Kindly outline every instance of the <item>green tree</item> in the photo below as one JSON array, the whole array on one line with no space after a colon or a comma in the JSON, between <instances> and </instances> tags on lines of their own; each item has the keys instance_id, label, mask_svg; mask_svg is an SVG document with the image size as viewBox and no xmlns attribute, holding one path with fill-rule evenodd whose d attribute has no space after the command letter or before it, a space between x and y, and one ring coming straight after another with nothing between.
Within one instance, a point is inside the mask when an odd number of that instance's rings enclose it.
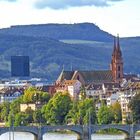
<instances>
[{"instance_id":1,"label":"green tree","mask_svg":"<svg viewBox=\"0 0 140 140\"><path fill-rule=\"evenodd\" d=\"M72 107L69 111L65 119L66 124L67 123L78 124L79 122L79 117L80 119L79 115L78 102L77 100L75 103L75 100L72 104Z\"/></svg>"},{"instance_id":2,"label":"green tree","mask_svg":"<svg viewBox=\"0 0 140 140\"><path fill-rule=\"evenodd\" d=\"M13 126L14 125L14 121L15 119L13 114L11 113L9 113L8 118L7 124L5 125L9 126Z\"/></svg>"},{"instance_id":3,"label":"green tree","mask_svg":"<svg viewBox=\"0 0 140 140\"><path fill-rule=\"evenodd\" d=\"M44 103L45 101L45 103L49 101L50 97L49 93L40 91L37 89L33 87L29 87L29 88L25 90L23 98L23 102L28 103L36 103L34 102L39 103Z\"/></svg>"},{"instance_id":4,"label":"green tree","mask_svg":"<svg viewBox=\"0 0 140 140\"><path fill-rule=\"evenodd\" d=\"M79 108L78 106L79 110L80 121L80 125L81 123L84 124L88 124L89 122L89 118L90 116L91 123L94 124L95 124L96 120L96 118L95 105L92 99L86 99L84 100L79 102Z\"/></svg>"},{"instance_id":5,"label":"green tree","mask_svg":"<svg viewBox=\"0 0 140 140\"><path fill-rule=\"evenodd\" d=\"M20 112L16 114L15 117L14 126L23 126L21 125L26 126L28 124L27 119L26 121L27 115L27 114Z\"/></svg>"},{"instance_id":6,"label":"green tree","mask_svg":"<svg viewBox=\"0 0 140 140\"><path fill-rule=\"evenodd\" d=\"M89 117L92 124L95 124L96 120L96 114L94 101L91 99L87 99L89 98L82 100L78 102L74 102L73 105L66 118L69 119L67 120L74 124L88 124L89 122Z\"/></svg>"},{"instance_id":7,"label":"green tree","mask_svg":"<svg viewBox=\"0 0 140 140\"><path fill-rule=\"evenodd\" d=\"M33 121L36 123L40 124L44 122L45 122L44 117L43 119L41 111L42 110L38 109L37 110L33 112Z\"/></svg>"},{"instance_id":8,"label":"green tree","mask_svg":"<svg viewBox=\"0 0 140 140\"><path fill-rule=\"evenodd\" d=\"M1 107L2 107L1 112L1 120L7 122L8 121L8 117L10 110L10 103L8 102L4 102Z\"/></svg>"},{"instance_id":9,"label":"green tree","mask_svg":"<svg viewBox=\"0 0 140 140\"><path fill-rule=\"evenodd\" d=\"M56 93L54 97L51 99L50 100L47 105L43 106L42 111L47 122L47 123L52 124L63 124L66 116L70 109L71 105L71 99L68 93L63 93L59 92L61 93Z\"/></svg>"},{"instance_id":10,"label":"green tree","mask_svg":"<svg viewBox=\"0 0 140 140\"><path fill-rule=\"evenodd\" d=\"M40 101L43 102L47 103L50 99L50 97L49 93L45 92L42 92L41 90L40 95Z\"/></svg>"},{"instance_id":11,"label":"green tree","mask_svg":"<svg viewBox=\"0 0 140 140\"><path fill-rule=\"evenodd\" d=\"M37 89L33 87L30 87L24 91L23 101L26 103L32 103L34 99L34 95L37 93Z\"/></svg>"},{"instance_id":12,"label":"green tree","mask_svg":"<svg viewBox=\"0 0 140 140\"><path fill-rule=\"evenodd\" d=\"M113 120L114 122L114 118L113 113L110 108L105 105L102 105L98 112L97 116L98 120L98 123L101 124L108 124L112 123Z\"/></svg>"},{"instance_id":13,"label":"green tree","mask_svg":"<svg viewBox=\"0 0 140 140\"><path fill-rule=\"evenodd\" d=\"M115 102L111 107L112 113L113 111L114 118L114 122L117 123L121 122L122 120L122 115L121 106L119 102Z\"/></svg>"},{"instance_id":14,"label":"green tree","mask_svg":"<svg viewBox=\"0 0 140 140\"><path fill-rule=\"evenodd\" d=\"M80 90L80 96L81 100L87 99L86 98L86 94L85 87L83 85Z\"/></svg>"},{"instance_id":15,"label":"green tree","mask_svg":"<svg viewBox=\"0 0 140 140\"><path fill-rule=\"evenodd\" d=\"M139 124L140 120L140 92L138 92L133 98L130 102L129 104L130 110L131 108L132 113L130 117L130 120L136 122L138 122Z\"/></svg>"},{"instance_id":16,"label":"green tree","mask_svg":"<svg viewBox=\"0 0 140 140\"><path fill-rule=\"evenodd\" d=\"M27 122L28 123L32 123L33 121L33 113L34 111L30 108L32 107L27 107L27 109L25 111L26 116L25 119Z\"/></svg>"}]
</instances>

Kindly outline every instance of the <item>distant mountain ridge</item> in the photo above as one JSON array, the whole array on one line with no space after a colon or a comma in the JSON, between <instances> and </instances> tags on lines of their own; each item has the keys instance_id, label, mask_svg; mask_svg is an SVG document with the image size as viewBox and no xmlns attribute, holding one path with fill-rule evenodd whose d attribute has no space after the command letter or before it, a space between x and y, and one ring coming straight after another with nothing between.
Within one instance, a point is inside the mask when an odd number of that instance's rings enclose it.
<instances>
[{"instance_id":1,"label":"distant mountain ridge","mask_svg":"<svg viewBox=\"0 0 140 140\"><path fill-rule=\"evenodd\" d=\"M67 70L71 70L71 68L74 70L88 70L105 69L109 69L109 65L111 61L111 58L113 46L113 36L107 32L103 31L97 26L93 24L89 23L81 23L77 24L55 24L35 25L31 25L13 26L10 28L0 29L0 77L10 77L10 57L14 55L29 55L30 59L31 73L31 77L43 77L52 80L56 79L63 67ZM127 38L121 38L120 40L121 48L123 53L124 65L124 71L128 73L130 72L138 74L140 71L140 37L132 37Z\"/></svg>"},{"instance_id":2,"label":"distant mountain ridge","mask_svg":"<svg viewBox=\"0 0 140 140\"><path fill-rule=\"evenodd\" d=\"M12 34L16 35L33 36L53 38L58 40L65 39L71 39L88 40L92 40L97 41L108 42L112 41L112 35L102 30L97 26L95 24L89 23L79 23L75 24L49 24L31 25L24 25L12 26L9 28L4 29L0 30L0 33Z\"/></svg>"}]
</instances>

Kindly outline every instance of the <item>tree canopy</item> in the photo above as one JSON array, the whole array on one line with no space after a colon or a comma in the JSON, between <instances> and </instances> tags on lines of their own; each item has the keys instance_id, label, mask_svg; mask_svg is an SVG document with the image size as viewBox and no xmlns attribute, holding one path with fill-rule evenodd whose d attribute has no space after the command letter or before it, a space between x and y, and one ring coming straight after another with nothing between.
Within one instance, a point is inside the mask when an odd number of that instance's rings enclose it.
<instances>
[{"instance_id":1,"label":"tree canopy","mask_svg":"<svg viewBox=\"0 0 140 140\"><path fill-rule=\"evenodd\" d=\"M71 104L72 102L70 97L68 93L58 93L53 96L55 97L52 97L48 103L49 104L44 105L42 109L42 113L43 113L45 118L47 121L47 123L52 124L63 124L66 116L69 111L70 107L71 109Z\"/></svg>"},{"instance_id":2,"label":"tree canopy","mask_svg":"<svg viewBox=\"0 0 140 140\"><path fill-rule=\"evenodd\" d=\"M131 117L130 115L131 119L130 117L131 120L131 121L138 122L139 124L140 120L140 92L136 94L131 100L129 104L129 106L132 112Z\"/></svg>"}]
</instances>

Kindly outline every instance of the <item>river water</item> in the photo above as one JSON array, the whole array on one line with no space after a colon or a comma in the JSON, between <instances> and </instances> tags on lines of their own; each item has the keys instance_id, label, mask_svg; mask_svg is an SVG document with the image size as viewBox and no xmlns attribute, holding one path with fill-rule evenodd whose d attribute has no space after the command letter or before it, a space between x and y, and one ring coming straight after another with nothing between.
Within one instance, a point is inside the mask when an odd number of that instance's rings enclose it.
<instances>
[{"instance_id":1,"label":"river water","mask_svg":"<svg viewBox=\"0 0 140 140\"><path fill-rule=\"evenodd\" d=\"M6 133L0 136L0 140L34 140L34 136L32 134L28 133L19 132L15 132L14 135L14 139L13 137L13 133ZM48 133L43 136L43 140L77 140L77 135L75 134L68 134L52 133ZM96 134L92 135L92 140L124 140L124 135L103 135ZM136 136L136 140L140 140L140 136Z\"/></svg>"}]
</instances>

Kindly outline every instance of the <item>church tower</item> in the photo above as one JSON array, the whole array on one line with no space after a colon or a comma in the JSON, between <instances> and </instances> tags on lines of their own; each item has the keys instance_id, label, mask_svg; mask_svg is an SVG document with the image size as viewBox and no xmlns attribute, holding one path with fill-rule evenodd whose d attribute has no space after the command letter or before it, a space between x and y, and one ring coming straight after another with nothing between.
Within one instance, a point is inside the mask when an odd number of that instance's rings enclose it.
<instances>
[{"instance_id":1,"label":"church tower","mask_svg":"<svg viewBox=\"0 0 140 140\"><path fill-rule=\"evenodd\" d=\"M119 39L119 35L116 36L118 37L114 37L114 47L112 56L111 67L112 74L114 82L121 82L123 78L124 74L123 73L123 62L122 53L120 47Z\"/></svg>"}]
</instances>

